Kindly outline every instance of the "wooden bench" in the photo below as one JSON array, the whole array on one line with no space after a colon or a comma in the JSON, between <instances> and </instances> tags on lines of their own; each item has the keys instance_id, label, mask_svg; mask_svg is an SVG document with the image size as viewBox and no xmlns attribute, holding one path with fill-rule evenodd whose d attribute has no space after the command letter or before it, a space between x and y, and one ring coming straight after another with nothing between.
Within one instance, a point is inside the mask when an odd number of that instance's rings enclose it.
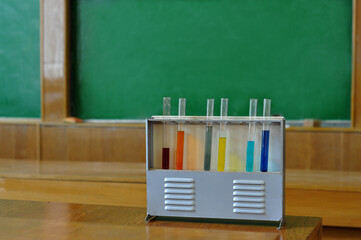
<instances>
[{"instance_id":1,"label":"wooden bench","mask_svg":"<svg viewBox=\"0 0 361 240\"><path fill-rule=\"evenodd\" d=\"M0 190L0 199L10 199L75 203L95 204L121 206L146 207L146 188L145 163L93 162L38 161L20 160L0 160ZM324 226L343 227L361 227L361 207L359 203L361 196L361 172L347 172L312 170L298 170L286 169L286 215L317 216L322 217ZM361 230L357 233L361 234Z\"/></svg>"}]
</instances>

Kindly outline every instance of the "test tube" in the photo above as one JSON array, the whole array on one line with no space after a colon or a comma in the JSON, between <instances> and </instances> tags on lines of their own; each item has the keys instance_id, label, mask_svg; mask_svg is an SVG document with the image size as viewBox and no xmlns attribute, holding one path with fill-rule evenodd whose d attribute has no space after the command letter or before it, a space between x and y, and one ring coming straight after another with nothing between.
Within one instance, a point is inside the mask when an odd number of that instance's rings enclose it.
<instances>
[{"instance_id":1,"label":"test tube","mask_svg":"<svg viewBox=\"0 0 361 240\"><path fill-rule=\"evenodd\" d=\"M204 170L209 172L211 164L211 160L212 140L212 135L213 129L212 122L207 122L206 126L205 143L204 165ZM207 120L208 120L212 119L214 112L214 99L207 99Z\"/></svg>"},{"instance_id":2,"label":"test tube","mask_svg":"<svg viewBox=\"0 0 361 240\"><path fill-rule=\"evenodd\" d=\"M170 153L169 142L168 129L166 120L164 120L163 123L163 129L162 148L162 169L169 169L169 157ZM163 118L169 117L170 116L171 102L171 98L169 97L164 97L163 100Z\"/></svg>"},{"instance_id":3,"label":"test tube","mask_svg":"<svg viewBox=\"0 0 361 240\"><path fill-rule=\"evenodd\" d=\"M178 170L182 170L183 168L183 163L184 143L184 127L183 122L179 122L178 124L177 139L176 158L176 169ZM179 98L178 112L178 116L180 117L185 116L186 100L186 98Z\"/></svg>"},{"instance_id":4,"label":"test tube","mask_svg":"<svg viewBox=\"0 0 361 240\"><path fill-rule=\"evenodd\" d=\"M269 144L270 126L269 122L264 122L263 125L262 135L261 154L261 158L260 171L263 172L267 172L268 170L268 162ZM264 99L263 106L263 117L266 121L270 119L271 105L271 100L269 99Z\"/></svg>"},{"instance_id":5,"label":"test tube","mask_svg":"<svg viewBox=\"0 0 361 240\"><path fill-rule=\"evenodd\" d=\"M248 137L247 146L246 166L246 171L249 172L253 172L254 160L254 155L255 135L255 122L250 122L249 125ZM249 112L249 116L250 120L254 120L257 114L257 103L258 99L250 99Z\"/></svg>"},{"instance_id":6,"label":"test tube","mask_svg":"<svg viewBox=\"0 0 361 240\"><path fill-rule=\"evenodd\" d=\"M224 171L225 167L225 163L226 143L226 131L227 129L226 122L221 122L220 125L219 139L218 154L218 163L217 170L220 171ZM220 117L221 115L221 120L225 120L227 116L228 110L228 98L221 98L221 109Z\"/></svg>"}]
</instances>

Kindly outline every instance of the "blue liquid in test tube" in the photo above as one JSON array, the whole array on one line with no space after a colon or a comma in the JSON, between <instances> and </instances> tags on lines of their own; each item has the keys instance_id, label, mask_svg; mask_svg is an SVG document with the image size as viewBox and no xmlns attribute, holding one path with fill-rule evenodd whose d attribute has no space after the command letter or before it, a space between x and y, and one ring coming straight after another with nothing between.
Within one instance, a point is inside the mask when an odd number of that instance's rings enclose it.
<instances>
[{"instance_id":1,"label":"blue liquid in test tube","mask_svg":"<svg viewBox=\"0 0 361 240\"><path fill-rule=\"evenodd\" d=\"M247 154L246 171L249 172L253 172L254 158L254 145L255 141L248 141L247 144Z\"/></svg>"},{"instance_id":2,"label":"blue liquid in test tube","mask_svg":"<svg viewBox=\"0 0 361 240\"><path fill-rule=\"evenodd\" d=\"M263 130L262 133L262 138L261 155L261 172L267 172L268 170L268 161L269 143L269 130Z\"/></svg>"},{"instance_id":3,"label":"blue liquid in test tube","mask_svg":"<svg viewBox=\"0 0 361 240\"><path fill-rule=\"evenodd\" d=\"M261 152L261 158L260 171L263 172L267 172L268 170L268 166L269 146L269 140L270 130L270 126L269 122L264 122L266 123L263 123L262 137ZM263 115L264 119L268 120L270 116L271 104L271 100L269 99L264 99L263 108Z\"/></svg>"},{"instance_id":4,"label":"blue liquid in test tube","mask_svg":"<svg viewBox=\"0 0 361 240\"><path fill-rule=\"evenodd\" d=\"M255 122L250 122L249 125L248 139L247 146L246 166L246 171L249 172L253 172L254 162L254 155L255 135ZM250 120L254 120L255 116L256 118L257 110L257 99L250 99L249 114Z\"/></svg>"}]
</instances>

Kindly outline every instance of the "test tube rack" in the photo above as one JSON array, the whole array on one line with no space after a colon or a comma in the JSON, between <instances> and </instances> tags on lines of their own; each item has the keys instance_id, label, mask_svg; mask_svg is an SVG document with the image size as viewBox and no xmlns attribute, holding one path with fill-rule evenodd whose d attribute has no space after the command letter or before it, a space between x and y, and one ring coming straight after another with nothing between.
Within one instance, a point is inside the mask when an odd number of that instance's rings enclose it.
<instances>
[{"instance_id":1,"label":"test tube rack","mask_svg":"<svg viewBox=\"0 0 361 240\"><path fill-rule=\"evenodd\" d=\"M261 116L251 119L247 117L228 117L222 120L216 116L210 120L205 117L186 116L182 117L170 116L166 117L160 116L154 116L146 120L146 142L147 204L147 222L157 216L198 218L221 219L276 222L280 225L284 223L285 215L285 153L285 121L283 117L271 117L265 121ZM257 132L261 132L262 123L270 123L270 165L269 172L247 172L243 171L239 172L229 171L220 172L216 170L204 171L200 169L187 170L160 169L161 155L161 149L160 144L162 132L162 125L165 120L171 126L176 126L180 121L186 125L186 133L193 138L193 142L204 141L204 136L197 136L196 132L201 132L200 128L204 129L207 122L211 122L216 128L223 120L229 126L227 131L231 135L238 135L244 133L244 137L239 140L241 146L243 138L247 140L248 123L255 122L257 126ZM232 142L233 147L239 143ZM199 149L200 153L204 149Z\"/></svg>"}]
</instances>

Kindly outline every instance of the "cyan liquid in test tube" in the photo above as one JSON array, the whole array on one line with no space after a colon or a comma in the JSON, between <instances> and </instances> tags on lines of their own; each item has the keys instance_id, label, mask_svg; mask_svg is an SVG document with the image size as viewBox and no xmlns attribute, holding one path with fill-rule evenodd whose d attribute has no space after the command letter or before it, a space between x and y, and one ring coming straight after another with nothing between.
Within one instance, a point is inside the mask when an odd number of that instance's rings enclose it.
<instances>
[{"instance_id":1,"label":"cyan liquid in test tube","mask_svg":"<svg viewBox=\"0 0 361 240\"><path fill-rule=\"evenodd\" d=\"M270 126L269 122L264 122L266 123L263 123L262 137L261 154L261 158L260 171L263 172L267 172L268 170L268 165L269 145ZM270 119L271 105L271 100L269 99L264 99L263 108L263 118L266 120Z\"/></svg>"},{"instance_id":2,"label":"cyan liquid in test tube","mask_svg":"<svg viewBox=\"0 0 361 240\"><path fill-rule=\"evenodd\" d=\"M209 171L211 166L211 160L212 140L212 135L213 129L212 122L207 122L205 132L206 130L205 139L205 145L204 164L204 169L205 171ZM214 112L214 99L207 99L207 120L211 120L213 116Z\"/></svg>"},{"instance_id":3,"label":"cyan liquid in test tube","mask_svg":"<svg viewBox=\"0 0 361 240\"><path fill-rule=\"evenodd\" d=\"M162 148L162 169L169 169L169 157L170 153L169 142L167 122L165 121L163 121L163 129ZM170 116L171 97L164 97L163 100L163 117L165 118Z\"/></svg>"},{"instance_id":4,"label":"cyan liquid in test tube","mask_svg":"<svg viewBox=\"0 0 361 240\"><path fill-rule=\"evenodd\" d=\"M183 164L184 144L184 126L183 122L179 122L178 124L177 139L176 158L176 169L179 170L183 170ZM178 115L180 117L185 116L186 100L185 98L179 98Z\"/></svg>"},{"instance_id":5,"label":"cyan liquid in test tube","mask_svg":"<svg viewBox=\"0 0 361 240\"><path fill-rule=\"evenodd\" d=\"M226 133L227 129L226 122L221 122L220 125L219 139L218 154L218 163L217 170L220 171L224 171L225 167L225 163L226 145ZM225 120L227 118L228 110L228 98L221 98L221 120Z\"/></svg>"},{"instance_id":6,"label":"cyan liquid in test tube","mask_svg":"<svg viewBox=\"0 0 361 240\"><path fill-rule=\"evenodd\" d=\"M256 125L255 127L255 122L250 122L249 125L248 137L247 146L246 166L246 171L249 172L253 172L254 164L254 155L255 135L255 131ZM249 114L250 120L254 120L257 114L257 99L250 99Z\"/></svg>"}]
</instances>

